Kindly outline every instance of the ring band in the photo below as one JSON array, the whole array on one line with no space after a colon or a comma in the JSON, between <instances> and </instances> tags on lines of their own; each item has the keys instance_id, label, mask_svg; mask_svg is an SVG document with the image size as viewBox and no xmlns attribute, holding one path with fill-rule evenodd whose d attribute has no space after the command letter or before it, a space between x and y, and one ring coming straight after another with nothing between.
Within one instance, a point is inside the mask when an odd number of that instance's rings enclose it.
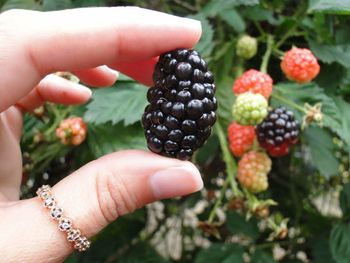
<instances>
[{"instance_id":1,"label":"ring band","mask_svg":"<svg viewBox=\"0 0 350 263\"><path fill-rule=\"evenodd\" d=\"M39 198L43 200L43 206L48 209L50 209L50 217L58 222L58 229L61 231L66 232L67 238L69 242L73 243L75 249L81 252L86 251L90 247L91 243L86 237L82 235L80 230L76 228L73 228L71 220L63 216L63 209L57 206L55 197L51 194L51 187L48 185L44 185L38 189L36 193Z\"/></svg>"}]
</instances>

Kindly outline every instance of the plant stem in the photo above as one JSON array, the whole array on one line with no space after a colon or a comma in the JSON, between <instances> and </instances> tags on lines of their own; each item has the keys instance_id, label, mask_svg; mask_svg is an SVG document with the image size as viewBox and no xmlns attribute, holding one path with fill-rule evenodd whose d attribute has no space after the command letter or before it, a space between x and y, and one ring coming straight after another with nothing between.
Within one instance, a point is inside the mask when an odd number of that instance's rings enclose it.
<instances>
[{"instance_id":1,"label":"plant stem","mask_svg":"<svg viewBox=\"0 0 350 263\"><path fill-rule=\"evenodd\" d=\"M267 35L267 46L266 51L263 57L262 63L260 69L261 72L266 73L267 73L267 69L269 60L271 56L271 54L273 47L274 42L273 37L272 35Z\"/></svg>"},{"instance_id":2,"label":"plant stem","mask_svg":"<svg viewBox=\"0 0 350 263\"><path fill-rule=\"evenodd\" d=\"M226 165L226 171L228 179L231 185L232 190L234 195L241 195L241 193L239 189L238 188L235 178L237 167L236 163L231 154L228 148L227 140L222 127L219 121L217 121L217 123L215 127L216 128L216 132L218 136L220 145L223 155L223 159Z\"/></svg>"},{"instance_id":3,"label":"plant stem","mask_svg":"<svg viewBox=\"0 0 350 263\"><path fill-rule=\"evenodd\" d=\"M223 199L225 195L225 193L230 182L229 179L229 177L227 176L223 185L220 192L220 195L216 201L213 208L210 213L208 219L208 224L213 223L214 220L216 216L216 210L221 206Z\"/></svg>"},{"instance_id":4,"label":"plant stem","mask_svg":"<svg viewBox=\"0 0 350 263\"><path fill-rule=\"evenodd\" d=\"M276 99L296 109L300 111L305 114L308 112L301 106L290 100L283 97L283 96L276 94L278 93L273 92L271 96Z\"/></svg>"},{"instance_id":5,"label":"plant stem","mask_svg":"<svg viewBox=\"0 0 350 263\"><path fill-rule=\"evenodd\" d=\"M306 10L306 5L302 2L297 10L293 16L293 17L296 21L296 23L288 30L285 33L277 43L276 42L275 49L277 49L282 45L283 45L286 40L292 35L293 35L299 24L299 20L300 22L302 17L303 17Z\"/></svg>"},{"instance_id":6,"label":"plant stem","mask_svg":"<svg viewBox=\"0 0 350 263\"><path fill-rule=\"evenodd\" d=\"M221 189L220 194L214 205L214 206L209 215L208 219L208 223L212 223L214 221L216 214L216 210L220 207L225 196L226 191L229 185L231 185L231 188L234 196L241 196L242 194L240 190L238 188L237 183L235 179L236 170L237 168L235 160L233 158L230 153L228 149L227 141L221 125L219 121L217 121L215 128L216 128L216 132L218 136L221 149L223 155L223 159L226 165L226 173L227 175L223 185Z\"/></svg>"}]
</instances>

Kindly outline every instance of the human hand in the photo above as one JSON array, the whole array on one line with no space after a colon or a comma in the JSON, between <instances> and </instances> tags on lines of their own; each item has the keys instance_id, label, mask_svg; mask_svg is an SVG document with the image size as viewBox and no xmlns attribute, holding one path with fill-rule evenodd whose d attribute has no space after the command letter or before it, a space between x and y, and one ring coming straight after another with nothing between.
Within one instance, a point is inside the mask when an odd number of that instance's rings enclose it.
<instances>
[{"instance_id":1,"label":"human hand","mask_svg":"<svg viewBox=\"0 0 350 263\"><path fill-rule=\"evenodd\" d=\"M0 262L62 262L73 250L71 244L66 241L66 236L57 229L57 224L49 219L49 214L38 198L18 201L22 170L21 154L19 144L21 133L23 112L31 111L46 101L64 104L77 104L86 102L91 96L90 90L81 85L73 83L50 74L59 71L69 71L74 73L85 83L95 86L109 86L116 81L117 75L110 68L120 71L147 85L152 83L152 73L158 54L178 48L191 48L198 40L202 30L198 22L143 9L126 7L80 9L46 13L16 10L0 14L0 77L1 81L0 124ZM130 212L155 200L187 194L199 190L203 185L199 172L192 163L162 157L148 152L130 150L110 154L92 162L70 175L53 187L52 192L57 199L58 205L64 209L66 215L87 237L91 237L119 216Z\"/></svg>"}]
</instances>

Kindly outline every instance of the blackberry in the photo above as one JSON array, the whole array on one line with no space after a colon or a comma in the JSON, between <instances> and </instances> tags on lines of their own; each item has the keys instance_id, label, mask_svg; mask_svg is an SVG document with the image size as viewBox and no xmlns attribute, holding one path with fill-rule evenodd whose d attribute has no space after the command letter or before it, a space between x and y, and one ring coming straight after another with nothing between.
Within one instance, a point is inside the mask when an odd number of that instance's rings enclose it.
<instances>
[{"instance_id":1,"label":"blackberry","mask_svg":"<svg viewBox=\"0 0 350 263\"><path fill-rule=\"evenodd\" d=\"M264 121L257 126L256 131L258 141L261 146L272 156L279 157L287 154L290 146L295 144L298 142L298 138L300 131L300 126L299 121L295 120L294 113L284 107L279 107L270 111Z\"/></svg>"},{"instance_id":2,"label":"blackberry","mask_svg":"<svg viewBox=\"0 0 350 263\"><path fill-rule=\"evenodd\" d=\"M212 72L208 70L207 64L201 57L197 51L185 49L179 49L161 55L157 64L156 64L153 76L154 86L148 90L147 98L149 102L145 109L142 120L148 147L151 151L168 157L172 157L184 160L190 159L194 151L202 146L211 134L211 128L214 124L216 120L217 101L214 95L216 89Z\"/></svg>"}]
</instances>

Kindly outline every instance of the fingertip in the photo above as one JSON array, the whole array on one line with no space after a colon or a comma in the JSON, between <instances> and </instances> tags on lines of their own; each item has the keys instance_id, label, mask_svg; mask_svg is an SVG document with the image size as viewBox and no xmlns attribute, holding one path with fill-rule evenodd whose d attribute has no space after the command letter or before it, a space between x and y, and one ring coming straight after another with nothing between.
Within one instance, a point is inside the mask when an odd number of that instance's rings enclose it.
<instances>
[{"instance_id":1,"label":"fingertip","mask_svg":"<svg viewBox=\"0 0 350 263\"><path fill-rule=\"evenodd\" d=\"M149 180L151 188L156 199L161 199L168 198L186 195L200 190L203 186L203 182L200 174L198 170L193 166L186 164L179 167L173 167L158 171L150 176Z\"/></svg>"}]
</instances>

